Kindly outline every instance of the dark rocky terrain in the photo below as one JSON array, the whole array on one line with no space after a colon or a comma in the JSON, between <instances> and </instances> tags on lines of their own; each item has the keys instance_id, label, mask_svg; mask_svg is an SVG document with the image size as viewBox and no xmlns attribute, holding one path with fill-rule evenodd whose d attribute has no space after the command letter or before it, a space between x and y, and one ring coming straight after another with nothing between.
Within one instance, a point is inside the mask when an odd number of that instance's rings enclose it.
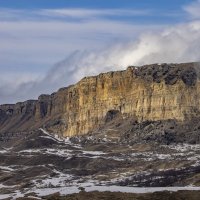
<instances>
[{"instance_id":1,"label":"dark rocky terrain","mask_svg":"<svg viewBox=\"0 0 200 200\"><path fill-rule=\"evenodd\" d=\"M0 198L12 197L15 198L26 195L30 193L41 196L58 192L62 195L78 192L80 187L85 188L87 192L93 190L108 191L124 191L134 193L138 193L158 191L161 189L154 187L164 187L160 190L169 190L190 189L188 190L198 189L190 186L200 186L200 145L198 140L194 140L198 135L198 122L197 127L193 126L193 130L194 138L189 139L182 137L187 130L187 125L182 126L175 121L151 122L150 121L139 123L131 119L123 121L117 116L108 117L107 115L105 124L97 131L88 135L70 138L60 138L54 134L50 134L43 129L25 133L15 133L3 134L1 137L0 164ZM168 135L169 131L173 131L172 136ZM186 139L189 142L185 143ZM138 135L140 133L144 134Z\"/></svg>"},{"instance_id":2,"label":"dark rocky terrain","mask_svg":"<svg viewBox=\"0 0 200 200\"><path fill-rule=\"evenodd\" d=\"M47 196L42 198L42 199L55 200L102 200L199 200L200 192L200 191L187 191L169 192L165 191L163 192L159 192L143 194L122 193L117 192L111 193L113 192L100 192L94 191L96 192L88 192L90 193L85 192L81 192L77 194L75 194L64 196L60 196L59 193L52 195ZM30 197L28 198L26 197L22 198L17 199L19 200L33 200L36 198Z\"/></svg>"}]
</instances>

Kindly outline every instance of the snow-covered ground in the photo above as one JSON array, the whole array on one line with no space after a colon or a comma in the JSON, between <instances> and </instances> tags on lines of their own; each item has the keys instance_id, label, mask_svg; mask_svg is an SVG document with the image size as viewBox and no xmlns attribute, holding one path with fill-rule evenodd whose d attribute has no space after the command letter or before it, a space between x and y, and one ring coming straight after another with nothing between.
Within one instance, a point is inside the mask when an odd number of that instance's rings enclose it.
<instances>
[{"instance_id":1,"label":"snow-covered ground","mask_svg":"<svg viewBox=\"0 0 200 200\"><path fill-rule=\"evenodd\" d=\"M0 154L3 154L8 152L5 150L0 150Z\"/></svg>"},{"instance_id":2,"label":"snow-covered ground","mask_svg":"<svg viewBox=\"0 0 200 200\"><path fill-rule=\"evenodd\" d=\"M200 144L190 144L182 143L184 144L179 144L167 145L168 148L175 150L177 150L179 152L195 151L196 151L200 150ZM162 145L165 147L166 147L166 146Z\"/></svg>"},{"instance_id":3,"label":"snow-covered ground","mask_svg":"<svg viewBox=\"0 0 200 200\"><path fill-rule=\"evenodd\" d=\"M72 150L64 149L60 149L56 148L58 149L52 148L47 148L45 149L31 149L19 151L19 154L24 154L26 155L27 153L31 155L36 153L47 154L55 155L63 157L67 157L69 158L73 155L71 154Z\"/></svg>"},{"instance_id":4,"label":"snow-covered ground","mask_svg":"<svg viewBox=\"0 0 200 200\"><path fill-rule=\"evenodd\" d=\"M88 192L93 191L98 191L105 192L103 191L117 192L136 193L149 193L161 191L171 191L190 190L200 190L200 187L190 187L192 186L184 187L142 187L135 187L117 186L97 186L93 185L90 183L83 183L85 184L80 184L79 187L75 186L69 187L63 187L58 189L54 188L48 189L38 189L33 192L35 192L39 195L37 196L42 196L52 194L56 192L60 192L61 195L65 195L69 194L78 193L80 190L77 188L82 187L86 189L84 190Z\"/></svg>"},{"instance_id":5,"label":"snow-covered ground","mask_svg":"<svg viewBox=\"0 0 200 200\"><path fill-rule=\"evenodd\" d=\"M41 196L59 192L63 195L79 192L79 187L84 187L86 191L115 191L135 193L143 193L168 190L170 191L185 190L200 190L200 187L134 187L138 185L137 179L141 183L145 183L145 181L156 181L160 179L165 179L163 172L167 172L167 170L173 170L174 173L179 170L187 170L191 168L200 166L200 145L178 144L180 145L166 145L139 150L131 146L122 145L112 143L113 146L102 144L102 141L98 144L93 136L88 137L91 143L85 146L83 143L77 144L73 143L69 138L66 139L50 133L43 129L39 129L43 132L38 135L49 142L49 139L55 141L52 146L39 146L35 145L25 146L27 148L17 148L16 150L1 148L0 153L5 163L1 163L0 170L5 176L10 175L12 180L12 176L16 175L16 184L10 185L11 183L4 182L0 183L0 199L11 197L15 198L24 196L26 193L34 192ZM19 170L22 175L21 179L33 184L28 188L22 190L18 184L18 174ZM121 182L126 183L126 179L131 183L125 184L133 187L121 186ZM8 194L1 194L2 189L10 189ZM38 168L31 176L30 173L34 168ZM23 169L27 174L23 178ZM9 160L9 152L12 152L10 160ZM17 163L11 161L16 158L16 162L21 161ZM186 181L183 185L189 185ZM76 137L77 141L82 140ZM6 165L7 158L9 161ZM154 172L154 176L150 175ZM93 145L92 140L95 140ZM50 162L46 163L51 158ZM32 141L34 142L34 137Z\"/></svg>"},{"instance_id":6,"label":"snow-covered ground","mask_svg":"<svg viewBox=\"0 0 200 200\"><path fill-rule=\"evenodd\" d=\"M58 187L56 188L65 187L67 184L68 186L70 182L73 178L73 176L69 174L65 174L54 169L53 172L57 174L57 176L52 178L53 177L45 177L41 179L41 176L40 179L33 180L32 182L34 183L34 187L35 189L42 188L47 188Z\"/></svg>"},{"instance_id":7,"label":"snow-covered ground","mask_svg":"<svg viewBox=\"0 0 200 200\"><path fill-rule=\"evenodd\" d=\"M9 171L13 171L15 170L11 168L6 166L0 166L0 170Z\"/></svg>"},{"instance_id":8,"label":"snow-covered ground","mask_svg":"<svg viewBox=\"0 0 200 200\"><path fill-rule=\"evenodd\" d=\"M57 142L68 144L72 144L71 143L68 137L66 138L60 136L56 134L53 134L52 132L52 134L45 130L41 128L39 129L47 136L42 136L40 137L45 137L53 140Z\"/></svg>"},{"instance_id":9,"label":"snow-covered ground","mask_svg":"<svg viewBox=\"0 0 200 200\"><path fill-rule=\"evenodd\" d=\"M76 193L80 192L79 187L82 187L86 189L84 190L88 192L95 191L99 191L103 192L106 191L115 192L134 193L140 194L145 193L150 193L162 191L170 191L174 192L184 190L194 191L195 190L200 190L200 187L194 187L190 186L184 187L135 187L115 186L97 186L93 185L93 183L88 182L86 183L79 184L79 186L62 187L56 188L46 188L34 189L30 191L33 192L34 192L40 197L52 194L59 192L62 195L64 195ZM16 193L8 194L0 194L0 199L11 198L15 199L19 197L24 197L25 194L19 191L14 192Z\"/></svg>"}]
</instances>

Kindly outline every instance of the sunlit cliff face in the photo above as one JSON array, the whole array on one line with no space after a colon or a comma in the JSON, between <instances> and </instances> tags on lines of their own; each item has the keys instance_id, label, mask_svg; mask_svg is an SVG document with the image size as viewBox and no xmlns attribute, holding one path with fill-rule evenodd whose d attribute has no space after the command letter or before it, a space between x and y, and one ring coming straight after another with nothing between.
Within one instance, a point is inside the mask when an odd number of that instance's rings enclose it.
<instances>
[{"instance_id":1,"label":"sunlit cliff face","mask_svg":"<svg viewBox=\"0 0 200 200\"><path fill-rule=\"evenodd\" d=\"M110 72L91 77L85 78L76 84L59 90L58 92L51 95L41 95L38 101L28 101L23 103L19 103L15 105L5 105L1 106L1 117L0 126L2 132L11 131L21 131L37 129L41 127L45 127L49 130L55 132L68 136L85 134L96 129L105 122L105 118L109 112L113 110L119 112L123 118L135 117L139 121L175 119L179 121L189 120L200 116L200 100L199 96L200 92L200 87L199 74L197 70L199 65L198 63L187 63L185 64L166 64L158 65L158 64L140 67L130 67L124 71Z\"/></svg>"}]
</instances>

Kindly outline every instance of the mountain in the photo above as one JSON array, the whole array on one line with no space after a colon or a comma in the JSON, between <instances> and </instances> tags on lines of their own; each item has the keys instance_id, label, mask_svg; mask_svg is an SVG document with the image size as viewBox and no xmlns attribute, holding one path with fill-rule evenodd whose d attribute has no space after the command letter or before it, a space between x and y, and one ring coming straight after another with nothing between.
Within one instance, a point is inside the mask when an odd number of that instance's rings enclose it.
<instances>
[{"instance_id":1,"label":"mountain","mask_svg":"<svg viewBox=\"0 0 200 200\"><path fill-rule=\"evenodd\" d=\"M198 63L185 63L181 64L156 64L137 67L129 67L124 71L110 72L91 77L84 78L76 84L60 90L50 95L42 95L36 100L30 100L12 105L0 105L0 199L16 199L22 197L26 199L71 199L84 198L98 199L105 195L105 199L122 195L126 198L151 199L164 199L168 197L172 199L188 198L199 199L199 191L182 191L174 193L172 191L187 190L200 190L200 78ZM142 194L111 193L105 191L119 192L146 193ZM86 193L95 190L103 193L96 192ZM81 190L79 194L69 195L73 193L77 193Z\"/></svg>"},{"instance_id":2,"label":"mountain","mask_svg":"<svg viewBox=\"0 0 200 200\"><path fill-rule=\"evenodd\" d=\"M185 63L181 64L155 64L138 67L129 67L124 71L109 72L90 77L86 77L76 84L59 90L51 95L43 95L39 96L38 100L29 100L21 103L0 105L0 133L36 130L41 127L43 127L50 131L66 136L84 135L98 129L104 125L106 121L115 117L116 115L122 119L134 118L138 122L165 120L175 120L179 122L186 122L200 117L200 86L199 63Z\"/></svg>"}]
</instances>

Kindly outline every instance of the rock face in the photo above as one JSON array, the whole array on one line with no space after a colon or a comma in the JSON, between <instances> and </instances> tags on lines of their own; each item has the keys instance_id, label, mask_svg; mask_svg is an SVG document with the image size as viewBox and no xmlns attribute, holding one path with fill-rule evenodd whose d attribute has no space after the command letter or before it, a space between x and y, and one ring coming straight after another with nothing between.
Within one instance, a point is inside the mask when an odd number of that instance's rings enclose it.
<instances>
[{"instance_id":1,"label":"rock face","mask_svg":"<svg viewBox=\"0 0 200 200\"><path fill-rule=\"evenodd\" d=\"M50 95L42 95L36 100L30 100L25 102L12 105L0 105L0 133L32 130L44 127L51 131L59 133L65 136L70 136L86 134L96 129L106 121L116 116L124 118L135 117L139 122L147 120L160 120L175 119L179 121L189 120L200 117L200 79L198 67L198 63L188 63L184 64L156 64L139 67L129 67L124 71L110 72L91 77L84 78L76 84L59 90L59 91Z\"/></svg>"}]
</instances>

